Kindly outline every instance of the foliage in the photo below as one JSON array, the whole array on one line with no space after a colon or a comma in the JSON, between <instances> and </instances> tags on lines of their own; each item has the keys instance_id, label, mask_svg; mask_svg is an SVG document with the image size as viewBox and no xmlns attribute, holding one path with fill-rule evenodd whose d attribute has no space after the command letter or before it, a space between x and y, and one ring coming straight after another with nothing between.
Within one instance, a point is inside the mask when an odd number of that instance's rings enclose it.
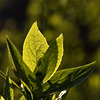
<instances>
[{"instance_id":1,"label":"foliage","mask_svg":"<svg viewBox=\"0 0 100 100\"><path fill-rule=\"evenodd\" d=\"M93 62L89 64L78 67L60 70L58 72L57 70L61 62L63 54L63 37L62 33L55 41L53 41L49 46L44 36L42 35L37 26L37 22L35 22L32 26L24 42L23 49L23 53L22 58L19 52L15 46L7 36L6 38L6 42L8 50L9 57L11 64L13 70L16 76L20 79L21 83L21 87L16 84L10 77L9 74L9 70L7 70L7 74L6 75L2 72L0 70L0 75L4 77L5 79L5 83L4 94L0 99L3 100L3 97L4 97L5 100L13 100L14 96L13 92L12 85L14 85L21 91L22 95L23 96L19 99L22 100L48 100L46 99L56 100L57 96L56 93L59 92L57 93L62 92L58 95L64 94L62 91L66 90L65 94L67 94L67 91L74 86L75 86L87 78L89 74L93 71L95 63L96 62ZM60 97L59 95L58 98Z\"/></svg>"}]
</instances>

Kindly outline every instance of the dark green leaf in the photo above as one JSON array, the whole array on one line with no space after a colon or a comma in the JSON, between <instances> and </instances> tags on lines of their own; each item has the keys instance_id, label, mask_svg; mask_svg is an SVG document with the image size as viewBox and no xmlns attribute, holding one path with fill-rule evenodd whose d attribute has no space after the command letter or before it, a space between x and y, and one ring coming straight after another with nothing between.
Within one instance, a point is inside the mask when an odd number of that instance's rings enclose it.
<instances>
[{"instance_id":1,"label":"dark green leaf","mask_svg":"<svg viewBox=\"0 0 100 100\"><path fill-rule=\"evenodd\" d=\"M24 95L26 99L31 100L33 100L33 97L32 92L28 86L22 81L20 82L23 84L21 84L23 91L24 89L25 94L26 95Z\"/></svg>"},{"instance_id":2,"label":"dark green leaf","mask_svg":"<svg viewBox=\"0 0 100 100\"><path fill-rule=\"evenodd\" d=\"M92 62L92 63L82 66L74 68L66 69L56 72L52 78L45 83L44 82L43 87L44 95L52 93L59 91L63 91L64 90L69 89L78 84L87 78L89 74L93 71L95 63L96 62Z\"/></svg>"},{"instance_id":3,"label":"dark green leaf","mask_svg":"<svg viewBox=\"0 0 100 100\"><path fill-rule=\"evenodd\" d=\"M6 39L7 45L9 56L12 66L12 67L14 71L15 75L23 81L24 81L25 84L29 87L32 92L35 92L35 94L39 95L41 94L37 94L37 91L39 93L41 90L37 87L40 87L40 83L41 82L37 81L35 74L31 72L29 68L27 67L23 61L21 56L17 49L11 41L7 38Z\"/></svg>"},{"instance_id":4,"label":"dark green leaf","mask_svg":"<svg viewBox=\"0 0 100 100\"><path fill-rule=\"evenodd\" d=\"M12 85L9 75L9 71L7 70L6 78L5 83L4 92L4 96L5 100L14 100L14 96L13 92Z\"/></svg>"},{"instance_id":5,"label":"dark green leaf","mask_svg":"<svg viewBox=\"0 0 100 100\"><path fill-rule=\"evenodd\" d=\"M23 92L22 89L11 79L10 79L12 84L17 88L18 88L21 93L24 94L24 90ZM0 70L0 75L5 79L6 79L6 75L1 71Z\"/></svg>"},{"instance_id":6,"label":"dark green leaf","mask_svg":"<svg viewBox=\"0 0 100 100\"><path fill-rule=\"evenodd\" d=\"M37 63L41 63L37 66L36 72L37 70L36 75L39 76L42 81L43 79L43 83L44 83L52 77L57 70L61 62L63 53L63 38L62 33L49 47L47 51L44 55L42 59L39 59L41 60Z\"/></svg>"}]
</instances>

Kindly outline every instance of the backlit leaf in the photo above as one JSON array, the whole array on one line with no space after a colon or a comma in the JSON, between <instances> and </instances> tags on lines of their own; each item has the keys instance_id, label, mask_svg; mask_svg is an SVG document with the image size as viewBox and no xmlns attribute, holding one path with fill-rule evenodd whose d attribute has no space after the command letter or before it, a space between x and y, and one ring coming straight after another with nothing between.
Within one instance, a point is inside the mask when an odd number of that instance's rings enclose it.
<instances>
[{"instance_id":1,"label":"backlit leaf","mask_svg":"<svg viewBox=\"0 0 100 100\"><path fill-rule=\"evenodd\" d=\"M35 22L32 26L27 36L26 37L25 42L24 40L23 51L23 60L32 72L33 72L37 65L38 60L41 58L46 51L48 47L48 46L47 42L45 38L39 30L37 26L37 22Z\"/></svg>"},{"instance_id":2,"label":"backlit leaf","mask_svg":"<svg viewBox=\"0 0 100 100\"><path fill-rule=\"evenodd\" d=\"M1 96L0 96L0 100L6 100Z\"/></svg>"},{"instance_id":3,"label":"backlit leaf","mask_svg":"<svg viewBox=\"0 0 100 100\"><path fill-rule=\"evenodd\" d=\"M52 99L52 100L56 100L56 94L53 94Z\"/></svg>"},{"instance_id":4,"label":"backlit leaf","mask_svg":"<svg viewBox=\"0 0 100 100\"><path fill-rule=\"evenodd\" d=\"M41 64L37 66L36 71L38 72L36 73L40 78L42 81L43 79L43 83L50 79L56 71L58 68L61 62L63 53L63 38L62 33L49 47L45 54L44 55L42 59L39 59L41 60L37 63L39 64L39 63Z\"/></svg>"},{"instance_id":5,"label":"backlit leaf","mask_svg":"<svg viewBox=\"0 0 100 100\"><path fill-rule=\"evenodd\" d=\"M91 73L94 68L95 62L92 62L92 63L82 66L74 68L66 69L56 72L52 78L45 83L44 82L43 87L44 95L52 93L59 91L63 91L64 90L69 89L78 84L87 78L90 73Z\"/></svg>"}]
</instances>

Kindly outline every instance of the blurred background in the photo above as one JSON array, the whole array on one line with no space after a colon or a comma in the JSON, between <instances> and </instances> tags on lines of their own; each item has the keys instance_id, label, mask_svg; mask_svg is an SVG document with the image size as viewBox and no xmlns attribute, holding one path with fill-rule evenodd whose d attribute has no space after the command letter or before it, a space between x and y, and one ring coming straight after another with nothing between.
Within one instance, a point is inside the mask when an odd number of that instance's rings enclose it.
<instances>
[{"instance_id":1,"label":"blurred background","mask_svg":"<svg viewBox=\"0 0 100 100\"><path fill-rule=\"evenodd\" d=\"M10 72L11 78L15 81L20 85L20 84L19 80L15 77L10 65L5 41L5 36L8 35L9 37L13 42L16 46L22 55L22 48L24 40L32 24L37 20L38 24L40 30L47 39L47 40L49 44L61 34L59 33L63 33L64 37L64 54L63 59L61 65L59 69L70 68L78 66L89 63L95 60L97 60L97 62L95 68L93 72L84 82L77 86L76 86L70 90L66 100L100 100L100 0L0 0L0 70L2 70L5 74L6 72L7 67L10 67ZM0 75L0 95L3 95L4 80ZM15 87L15 100L17 100L21 97L19 90L18 91Z\"/></svg>"}]
</instances>

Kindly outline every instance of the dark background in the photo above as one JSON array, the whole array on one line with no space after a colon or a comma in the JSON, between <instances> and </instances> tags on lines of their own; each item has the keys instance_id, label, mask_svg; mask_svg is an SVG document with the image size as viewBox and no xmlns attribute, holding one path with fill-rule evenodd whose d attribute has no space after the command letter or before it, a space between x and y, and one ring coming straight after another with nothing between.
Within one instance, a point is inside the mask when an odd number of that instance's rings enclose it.
<instances>
[{"instance_id":1,"label":"dark background","mask_svg":"<svg viewBox=\"0 0 100 100\"><path fill-rule=\"evenodd\" d=\"M32 24L37 20L38 24L40 30L47 39L48 43L51 43L54 39L60 35L60 33L63 33L64 37L64 54L63 58L62 63L59 69L74 67L92 62L92 61L97 60L97 62L93 73L88 77L89 78L79 85L71 89L67 98L67 100L100 100L100 48L100 0L0 0L0 70L1 70L5 73L8 66L10 67L10 72L11 78L15 80L17 82L16 83L20 84L19 80L15 77L13 72L11 69L8 57L5 39L6 34L8 35L13 42L17 47L21 54L22 54L22 48L25 37L27 34ZM0 95L3 95L4 80L1 76L0 78ZM16 100L20 97L20 93L15 87L15 96Z\"/></svg>"}]
</instances>

